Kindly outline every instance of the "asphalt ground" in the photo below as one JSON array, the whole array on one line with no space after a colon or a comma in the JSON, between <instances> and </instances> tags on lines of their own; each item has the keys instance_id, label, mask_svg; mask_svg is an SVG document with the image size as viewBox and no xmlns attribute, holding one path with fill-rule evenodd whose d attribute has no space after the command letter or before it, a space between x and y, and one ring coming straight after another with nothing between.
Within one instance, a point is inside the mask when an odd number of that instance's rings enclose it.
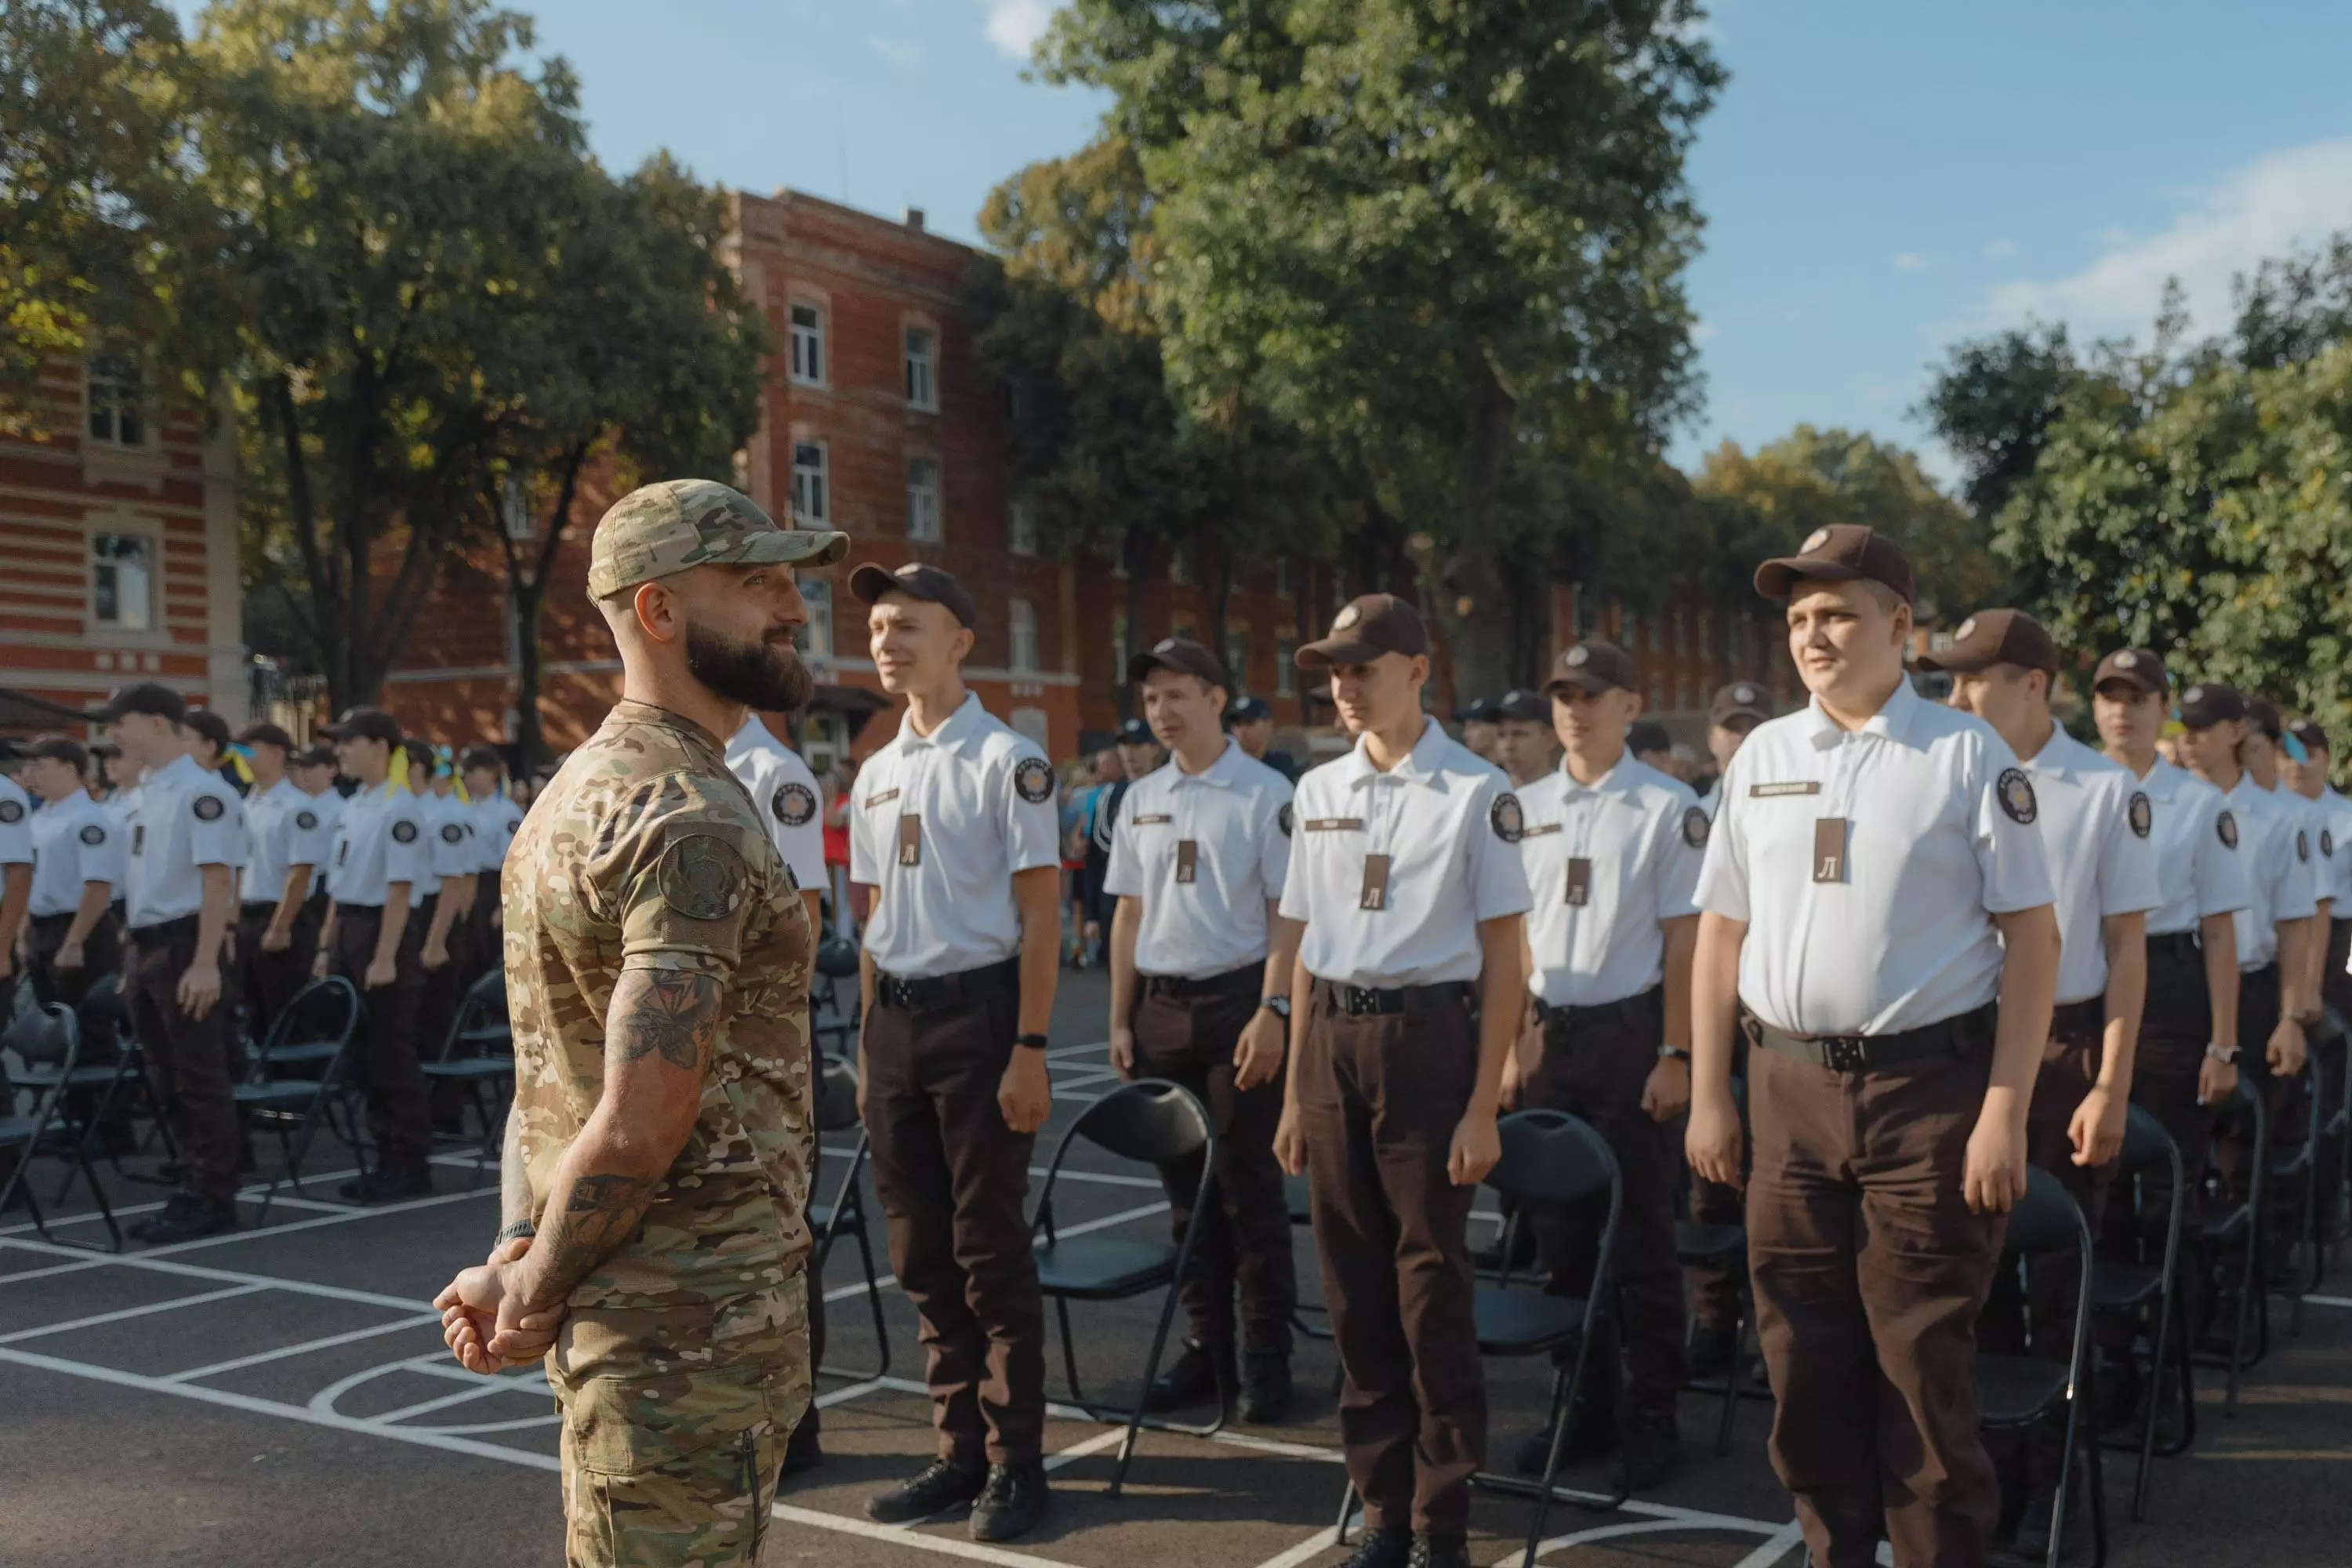
<instances>
[{"instance_id":1,"label":"asphalt ground","mask_svg":"<svg viewBox=\"0 0 2352 1568\"><path fill-rule=\"evenodd\" d=\"M321 1142L303 1197L279 1199L266 1226L180 1246L100 1256L42 1243L16 1214L0 1227L0 1565L560 1563L556 1417L537 1368L478 1378L448 1361L427 1300L456 1268L479 1259L496 1226L495 1170L476 1180L470 1151L439 1156L435 1196L368 1210L338 1203L332 1178L352 1162ZM1280 1427L1230 1427L1213 1440L1146 1431L1120 1499L1107 1496L1120 1433L1061 1405L1047 1431L1055 1506L1040 1532L1011 1548L975 1546L956 1520L891 1529L864 1521L864 1498L919 1468L932 1452L912 1310L884 1281L889 1357L884 1373L855 1245L844 1238L824 1272L836 1373L819 1378L827 1462L780 1498L761 1562L899 1566L949 1559L1042 1568L1331 1564L1341 1491L1329 1344L1301 1341L1296 1417ZM2343 1270L2306 1303L2299 1335L2275 1303L2273 1354L2247 1375L2234 1417L2221 1414L2218 1373L2200 1373L2200 1440L2191 1455L2158 1462L2147 1523L2127 1521L2131 1457L2107 1457L2113 1563L2336 1568L2352 1556L2352 1270ZM1607 1515L1564 1503L1553 1510L1542 1561L1561 1567L1797 1568L1804 1557L1763 1451L1770 1405L1742 1404L1728 1458L1712 1452L1718 1400L1693 1393L1684 1402L1685 1465L1674 1482ZM1079 1110L1115 1085L1104 1045L1102 977L1066 974L1049 1058L1057 1100L1037 1168ZM1165 1204L1151 1174L1088 1151L1074 1155L1055 1205L1060 1225L1163 1236ZM1072 1308L1087 1394L1131 1400L1159 1306L1156 1300ZM1497 1462L1540 1418L1548 1378L1538 1363L1491 1362L1488 1373ZM1477 1562L1516 1561L1528 1502L1481 1492L1474 1509ZM158 1205L162 1190L111 1179L119 1206ZM1312 1240L1295 1233L1303 1295L1317 1299ZM83 1201L58 1234L102 1236ZM827 1191L853 1145L828 1137ZM1057 1345L1049 1345L1049 1394L1066 1400ZM1565 1477L1568 1485L1598 1486L1598 1468ZM45 1197L58 1173L42 1163Z\"/></svg>"}]
</instances>

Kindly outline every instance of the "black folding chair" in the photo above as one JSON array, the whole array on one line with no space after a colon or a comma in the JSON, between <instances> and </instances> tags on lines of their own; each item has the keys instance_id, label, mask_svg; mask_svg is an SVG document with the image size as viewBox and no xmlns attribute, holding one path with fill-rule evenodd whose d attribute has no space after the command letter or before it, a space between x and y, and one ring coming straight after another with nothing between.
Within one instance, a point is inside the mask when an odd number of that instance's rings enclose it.
<instances>
[{"instance_id":1,"label":"black folding chair","mask_svg":"<svg viewBox=\"0 0 2352 1568\"><path fill-rule=\"evenodd\" d=\"M2346 1177L2352 1176L2352 1058L2348 1058L2333 1089L2332 1102L2323 1085L2322 1104L2329 1108L2320 1142L2335 1151L2331 1162L2337 1179L2322 1196L2323 1208L2319 1217L2320 1245L2315 1250L2312 1289L2316 1289L2336 1262L2347 1232L2348 1194ZM2352 1031L2340 1015L2331 1008L2326 1010L2323 1036L2341 1039Z\"/></svg>"},{"instance_id":2,"label":"black folding chair","mask_svg":"<svg viewBox=\"0 0 2352 1568\"><path fill-rule=\"evenodd\" d=\"M834 1055L851 1055L860 1025L860 948L856 942L835 934L821 935L814 960L815 979L811 994L812 1041L821 1047L829 1037L835 1041ZM831 1016L831 1023L814 1023L819 1016Z\"/></svg>"},{"instance_id":3,"label":"black folding chair","mask_svg":"<svg viewBox=\"0 0 2352 1568\"><path fill-rule=\"evenodd\" d=\"M59 1003L16 1015L0 1033L0 1048L14 1052L27 1071L48 1068L49 1083L34 1092L35 1109L29 1115L14 1114L15 1089L0 1108L0 1152L16 1151L17 1157L14 1169L0 1183L0 1212L5 1212L11 1198L20 1192L38 1234L51 1243L96 1251L120 1251L123 1237L88 1158L91 1122L68 1113L68 1091L76 1082L81 1037L74 1011ZM109 1247L51 1235L31 1182L32 1161L44 1155L60 1160L79 1173L94 1199L110 1237ZM58 1202L62 1203L68 1187L61 1184Z\"/></svg>"},{"instance_id":4,"label":"black folding chair","mask_svg":"<svg viewBox=\"0 0 2352 1568\"><path fill-rule=\"evenodd\" d=\"M1058 1177L1071 1148L1080 1138L1115 1156L1156 1167L1198 1155L1202 1172L1192 1213L1204 1215L1213 1196L1216 1137L1206 1110L1192 1091L1167 1080L1145 1079L1121 1086L1084 1111L1061 1138L1049 1164L1036 1214L1034 1255L1041 1288L1055 1301L1072 1402L1096 1420L1127 1425L1108 1494L1118 1497L1143 1421L1143 1408L1167 1342L1178 1297L1178 1284L1190 1265L1196 1225L1175 1245L1097 1234L1060 1237L1055 1226L1053 1202ZM1082 1392L1067 1306L1070 1300L1118 1301L1157 1290L1164 1296L1132 1411L1115 1411L1090 1404ZM1223 1389L1216 1418L1202 1426L1156 1422L1166 1429L1198 1436L1210 1436L1224 1425Z\"/></svg>"},{"instance_id":5,"label":"black folding chair","mask_svg":"<svg viewBox=\"0 0 2352 1568\"><path fill-rule=\"evenodd\" d=\"M505 1100L510 1102L516 1070L502 968L484 973L465 992L437 1059L420 1065L428 1080L462 1084L482 1130L469 1188L479 1184L504 1123L503 1116L493 1113L500 1103L499 1091L502 1086Z\"/></svg>"},{"instance_id":6,"label":"black folding chair","mask_svg":"<svg viewBox=\"0 0 2352 1568\"><path fill-rule=\"evenodd\" d=\"M2236 1414L2241 1373L2261 1359L2261 1349L2249 1354L2248 1332L2260 1320L2261 1346L2267 1345L2267 1300L2261 1261L2262 1241L2260 1217L2266 1196L2266 1169L2268 1163L2268 1121L2265 1108L2242 1075L2232 1092L2211 1110L2215 1132L2226 1122L2242 1118L2250 1121L2253 1132L2242 1173L2246 1187L2242 1198L2228 1211L2207 1220L2200 1266L2210 1277L2218 1277L2211 1261L2234 1250L2242 1260L2229 1351L2221 1360L2209 1354L2199 1358L2200 1364L2227 1368L2226 1416Z\"/></svg>"},{"instance_id":7,"label":"black folding chair","mask_svg":"<svg viewBox=\"0 0 2352 1568\"><path fill-rule=\"evenodd\" d=\"M83 1131L86 1146L104 1140L106 1124L118 1099L144 1094L146 1087L143 1073L132 1073L138 1057L118 1029L116 1058L111 1062L78 1062L68 1070L59 1060L26 1061L14 1078L14 1088L41 1092L63 1083L69 1095L64 1109ZM78 1006L49 1000L34 1009L66 1006L74 1014L77 1041L88 1041L91 1019L110 1010L120 1014L120 973L108 973L93 984ZM63 1205L75 1173L70 1163L61 1175L52 1205ZM110 1153L108 1159L120 1174L120 1153Z\"/></svg>"},{"instance_id":8,"label":"black folding chair","mask_svg":"<svg viewBox=\"0 0 2352 1568\"><path fill-rule=\"evenodd\" d=\"M2319 1250L2317 1227L2319 1152L2323 1121L2318 1093L2318 1070L2315 1061L2301 1076L2300 1093L2305 1101L2305 1137L2294 1146L2274 1149L2267 1174L2272 1184L2291 1184L2295 1196L2291 1237L2264 1239L2263 1272L2265 1295L2272 1284L2269 1254L2274 1239L2288 1244L2283 1279L2290 1300L2290 1334L2298 1337L2302 1331L2307 1258L2315 1259ZM2264 1215L2266 1229L2271 1216Z\"/></svg>"},{"instance_id":9,"label":"black folding chair","mask_svg":"<svg viewBox=\"0 0 2352 1568\"><path fill-rule=\"evenodd\" d=\"M2100 1258L2093 1268L2092 1302L2095 1313L2136 1324L2147 1321L2153 1308L2147 1408L2140 1436L2111 1437L2107 1446L2138 1450L2131 1517L2135 1523L2143 1520L2168 1374L2177 1375L2184 1431L2166 1453L2182 1452L2194 1436L2194 1394L2186 1315L2179 1310L2179 1251L2189 1193L2179 1147L2159 1121L2140 1105L2129 1108L2113 1202L2137 1198L2143 1207L2151 1177L2168 1182L2168 1215L2159 1264Z\"/></svg>"},{"instance_id":10,"label":"black folding chair","mask_svg":"<svg viewBox=\"0 0 2352 1568\"><path fill-rule=\"evenodd\" d=\"M344 1064L362 1009L358 993L347 980L336 976L309 982L273 1019L268 1034L257 1047L248 1079L232 1087L233 1099L247 1127L262 1126L276 1133L281 1161L262 1198L256 1223L265 1222L280 1184L289 1183L301 1196L300 1168L333 1097L345 1092Z\"/></svg>"},{"instance_id":11,"label":"black folding chair","mask_svg":"<svg viewBox=\"0 0 2352 1568\"><path fill-rule=\"evenodd\" d=\"M824 1373L866 1381L885 1377L890 1366L890 1345L860 1180L870 1149L857 1110L857 1075L852 1064L837 1059L824 1059L819 1075L816 1116L819 1133L859 1131L856 1150L830 1204L812 1203L806 1220L816 1237L812 1288L821 1291L824 1267L836 1239L845 1234L855 1240L860 1256L878 1350L878 1364L870 1371L820 1367Z\"/></svg>"},{"instance_id":12,"label":"black folding chair","mask_svg":"<svg viewBox=\"0 0 2352 1568\"><path fill-rule=\"evenodd\" d=\"M2073 1331L2066 1360L1979 1353L1974 1379L1983 1429L2023 1433L2048 1421L2063 1420L2063 1441L2050 1531L2047 1568L2058 1568L2073 1470L2079 1456L2087 1473L2094 1536L2093 1568L2104 1568L2107 1547L2105 1492L2092 1367L2088 1352L2095 1260L2093 1237L2081 1208L2053 1175L2029 1165L2026 1194L2009 1216L2004 1249L2004 1268L2019 1259L2072 1249L2078 1259ZM2042 1325L2028 1324L2038 1335Z\"/></svg>"}]
</instances>

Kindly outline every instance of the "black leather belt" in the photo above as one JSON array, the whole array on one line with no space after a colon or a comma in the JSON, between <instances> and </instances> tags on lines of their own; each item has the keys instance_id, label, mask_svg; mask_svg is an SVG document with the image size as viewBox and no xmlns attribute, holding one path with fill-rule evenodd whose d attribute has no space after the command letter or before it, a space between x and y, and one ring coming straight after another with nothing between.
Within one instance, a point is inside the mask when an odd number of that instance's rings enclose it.
<instances>
[{"instance_id":1,"label":"black leather belt","mask_svg":"<svg viewBox=\"0 0 2352 1568\"><path fill-rule=\"evenodd\" d=\"M1663 985L1613 1002L1579 1006L1555 1006L1538 998L1533 1001L1538 1022L1547 1028L1578 1029L1617 1026L1635 1027L1649 1023L1663 1011Z\"/></svg>"},{"instance_id":2,"label":"black leather belt","mask_svg":"<svg viewBox=\"0 0 2352 1568\"><path fill-rule=\"evenodd\" d=\"M1980 1008L1913 1029L1883 1036L1797 1036L1784 1033L1756 1018L1748 1020L1751 1043L1778 1054L1842 1072L1864 1072L1941 1055L1965 1055L1991 1045L1997 1021L1997 1005L1990 1003Z\"/></svg>"},{"instance_id":3,"label":"black leather belt","mask_svg":"<svg viewBox=\"0 0 2352 1568\"><path fill-rule=\"evenodd\" d=\"M247 900L241 904L241 914L245 916L264 916L274 915L278 906L276 900Z\"/></svg>"},{"instance_id":4,"label":"black leather belt","mask_svg":"<svg viewBox=\"0 0 2352 1568\"><path fill-rule=\"evenodd\" d=\"M955 1006L1018 992L1019 983L1019 959L1013 958L979 968L940 976L914 978L897 977L877 971L876 977L876 1005L899 1011L926 1011Z\"/></svg>"},{"instance_id":5,"label":"black leather belt","mask_svg":"<svg viewBox=\"0 0 2352 1568\"><path fill-rule=\"evenodd\" d=\"M192 914L146 926L131 928L129 934L134 945L145 948L164 945L184 936L195 934L199 928L201 915Z\"/></svg>"},{"instance_id":6,"label":"black leather belt","mask_svg":"<svg viewBox=\"0 0 2352 1568\"><path fill-rule=\"evenodd\" d=\"M2199 934L2195 930L2148 934L2146 940L2147 951L2150 960L2190 963L2201 961L2202 948Z\"/></svg>"},{"instance_id":7,"label":"black leather belt","mask_svg":"<svg viewBox=\"0 0 2352 1568\"><path fill-rule=\"evenodd\" d=\"M1391 988L1368 988L1318 979L1313 983L1333 1012L1348 1016L1394 1016L1414 1010L1454 1005L1468 1007L1475 996L1470 982L1456 982Z\"/></svg>"},{"instance_id":8,"label":"black leather belt","mask_svg":"<svg viewBox=\"0 0 2352 1568\"><path fill-rule=\"evenodd\" d=\"M30 929L45 932L54 930L68 929L77 913L75 910L46 914L28 914L27 920Z\"/></svg>"},{"instance_id":9,"label":"black leather belt","mask_svg":"<svg viewBox=\"0 0 2352 1568\"><path fill-rule=\"evenodd\" d=\"M1202 978L1155 975L1143 977L1147 994L1174 999L1222 994L1258 984L1264 973L1264 963L1260 963Z\"/></svg>"},{"instance_id":10,"label":"black leather belt","mask_svg":"<svg viewBox=\"0 0 2352 1568\"><path fill-rule=\"evenodd\" d=\"M2105 1020L2104 997L2094 997L2069 1004L2061 1004L2054 1007L2052 1030L2053 1037L2078 1036L2098 1036L2103 1030Z\"/></svg>"}]
</instances>

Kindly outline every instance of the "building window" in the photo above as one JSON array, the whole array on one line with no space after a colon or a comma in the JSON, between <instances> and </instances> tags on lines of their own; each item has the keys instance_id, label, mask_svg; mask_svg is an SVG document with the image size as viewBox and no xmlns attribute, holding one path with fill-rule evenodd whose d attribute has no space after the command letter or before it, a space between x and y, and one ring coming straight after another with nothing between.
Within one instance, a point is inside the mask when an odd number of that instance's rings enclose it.
<instances>
[{"instance_id":1,"label":"building window","mask_svg":"<svg viewBox=\"0 0 2352 1568\"><path fill-rule=\"evenodd\" d=\"M936 543L941 540L941 528L939 463L929 458L909 458L906 471L907 495L907 533L909 541Z\"/></svg>"},{"instance_id":2,"label":"building window","mask_svg":"<svg viewBox=\"0 0 2352 1568\"><path fill-rule=\"evenodd\" d=\"M1672 627L1673 651L1678 658L1688 654L1686 616L1683 610L1677 609L1674 612Z\"/></svg>"},{"instance_id":3,"label":"building window","mask_svg":"<svg viewBox=\"0 0 2352 1568\"><path fill-rule=\"evenodd\" d=\"M826 381L824 311L816 305L795 302L790 308L790 377L796 384L823 386Z\"/></svg>"},{"instance_id":4,"label":"building window","mask_svg":"<svg viewBox=\"0 0 2352 1568\"><path fill-rule=\"evenodd\" d=\"M1169 581L1173 585L1189 585L1193 582L1191 545L1184 543L1178 543L1171 546L1169 556Z\"/></svg>"},{"instance_id":5,"label":"building window","mask_svg":"<svg viewBox=\"0 0 2352 1568\"><path fill-rule=\"evenodd\" d=\"M1289 602L1295 598L1295 579L1293 564L1289 557L1280 557L1275 563L1275 592L1276 596Z\"/></svg>"},{"instance_id":6,"label":"building window","mask_svg":"<svg viewBox=\"0 0 2352 1568\"><path fill-rule=\"evenodd\" d=\"M791 493L792 513L797 521L812 523L827 523L829 517L828 455L826 446L818 442L796 442L793 447Z\"/></svg>"},{"instance_id":7,"label":"building window","mask_svg":"<svg viewBox=\"0 0 2352 1568\"><path fill-rule=\"evenodd\" d=\"M1702 607L1697 613L1697 653L1703 658L1713 658L1711 610Z\"/></svg>"},{"instance_id":8,"label":"building window","mask_svg":"<svg viewBox=\"0 0 2352 1568\"><path fill-rule=\"evenodd\" d=\"M1014 597L1009 600L1010 668L1013 674L1034 674L1039 670L1038 626L1034 605L1027 598Z\"/></svg>"},{"instance_id":9,"label":"building window","mask_svg":"<svg viewBox=\"0 0 2352 1568\"><path fill-rule=\"evenodd\" d=\"M99 356L89 362L87 382L88 434L92 440L127 447L146 446L143 386L135 363L124 356Z\"/></svg>"},{"instance_id":10,"label":"building window","mask_svg":"<svg viewBox=\"0 0 2352 1568\"><path fill-rule=\"evenodd\" d=\"M101 626L121 632L144 632L152 629L154 542L147 535L100 533L92 537L92 598L94 620Z\"/></svg>"},{"instance_id":11,"label":"building window","mask_svg":"<svg viewBox=\"0 0 2352 1568\"><path fill-rule=\"evenodd\" d=\"M1229 694L1236 698L1246 694L1249 689L1248 673L1248 635L1245 628L1229 628L1225 634L1223 658L1230 684Z\"/></svg>"},{"instance_id":12,"label":"building window","mask_svg":"<svg viewBox=\"0 0 2352 1568\"><path fill-rule=\"evenodd\" d=\"M1111 618L1112 661L1117 683L1124 686L1129 656L1129 625L1126 614L1122 611L1114 613Z\"/></svg>"},{"instance_id":13,"label":"building window","mask_svg":"<svg viewBox=\"0 0 2352 1568\"><path fill-rule=\"evenodd\" d=\"M1034 510L1028 502L1016 500L1011 505L1008 542L1011 552L1016 556L1034 557L1041 553L1038 530Z\"/></svg>"},{"instance_id":14,"label":"building window","mask_svg":"<svg viewBox=\"0 0 2352 1568\"><path fill-rule=\"evenodd\" d=\"M1675 708L1677 711L1687 711L1692 705L1690 694L1689 679L1686 675L1677 674L1675 679Z\"/></svg>"},{"instance_id":15,"label":"building window","mask_svg":"<svg viewBox=\"0 0 2352 1568\"><path fill-rule=\"evenodd\" d=\"M918 409L935 412L939 407L936 369L936 334L927 329L909 327L904 332L906 394L908 404Z\"/></svg>"},{"instance_id":16,"label":"building window","mask_svg":"<svg viewBox=\"0 0 2352 1568\"><path fill-rule=\"evenodd\" d=\"M808 619L796 638L796 645L803 655L815 659L830 659L834 651L833 604L830 582L804 575L797 584L808 610Z\"/></svg>"},{"instance_id":17,"label":"building window","mask_svg":"<svg viewBox=\"0 0 2352 1568\"><path fill-rule=\"evenodd\" d=\"M1278 637L1276 646L1276 692L1278 697L1292 698L1297 694L1295 656L1297 647L1295 637Z\"/></svg>"},{"instance_id":18,"label":"building window","mask_svg":"<svg viewBox=\"0 0 2352 1568\"><path fill-rule=\"evenodd\" d=\"M1647 699L1648 707L1654 711L1664 710L1664 689L1663 677L1654 674L1649 678Z\"/></svg>"}]
</instances>

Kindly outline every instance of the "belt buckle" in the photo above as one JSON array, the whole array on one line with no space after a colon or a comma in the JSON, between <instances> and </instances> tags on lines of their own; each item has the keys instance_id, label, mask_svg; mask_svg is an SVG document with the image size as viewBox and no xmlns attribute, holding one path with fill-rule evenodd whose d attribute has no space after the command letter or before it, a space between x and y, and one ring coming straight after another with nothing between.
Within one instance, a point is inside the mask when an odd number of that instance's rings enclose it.
<instances>
[{"instance_id":1,"label":"belt buckle","mask_svg":"<svg viewBox=\"0 0 2352 1568\"><path fill-rule=\"evenodd\" d=\"M1350 985L1342 994L1344 1011L1350 1017L1376 1015L1378 1011L1378 994L1368 988Z\"/></svg>"},{"instance_id":2,"label":"belt buckle","mask_svg":"<svg viewBox=\"0 0 2352 1568\"><path fill-rule=\"evenodd\" d=\"M1864 1071L1867 1065L1865 1041L1862 1037L1822 1037L1817 1042L1822 1051L1824 1065L1832 1070L1843 1072Z\"/></svg>"}]
</instances>

